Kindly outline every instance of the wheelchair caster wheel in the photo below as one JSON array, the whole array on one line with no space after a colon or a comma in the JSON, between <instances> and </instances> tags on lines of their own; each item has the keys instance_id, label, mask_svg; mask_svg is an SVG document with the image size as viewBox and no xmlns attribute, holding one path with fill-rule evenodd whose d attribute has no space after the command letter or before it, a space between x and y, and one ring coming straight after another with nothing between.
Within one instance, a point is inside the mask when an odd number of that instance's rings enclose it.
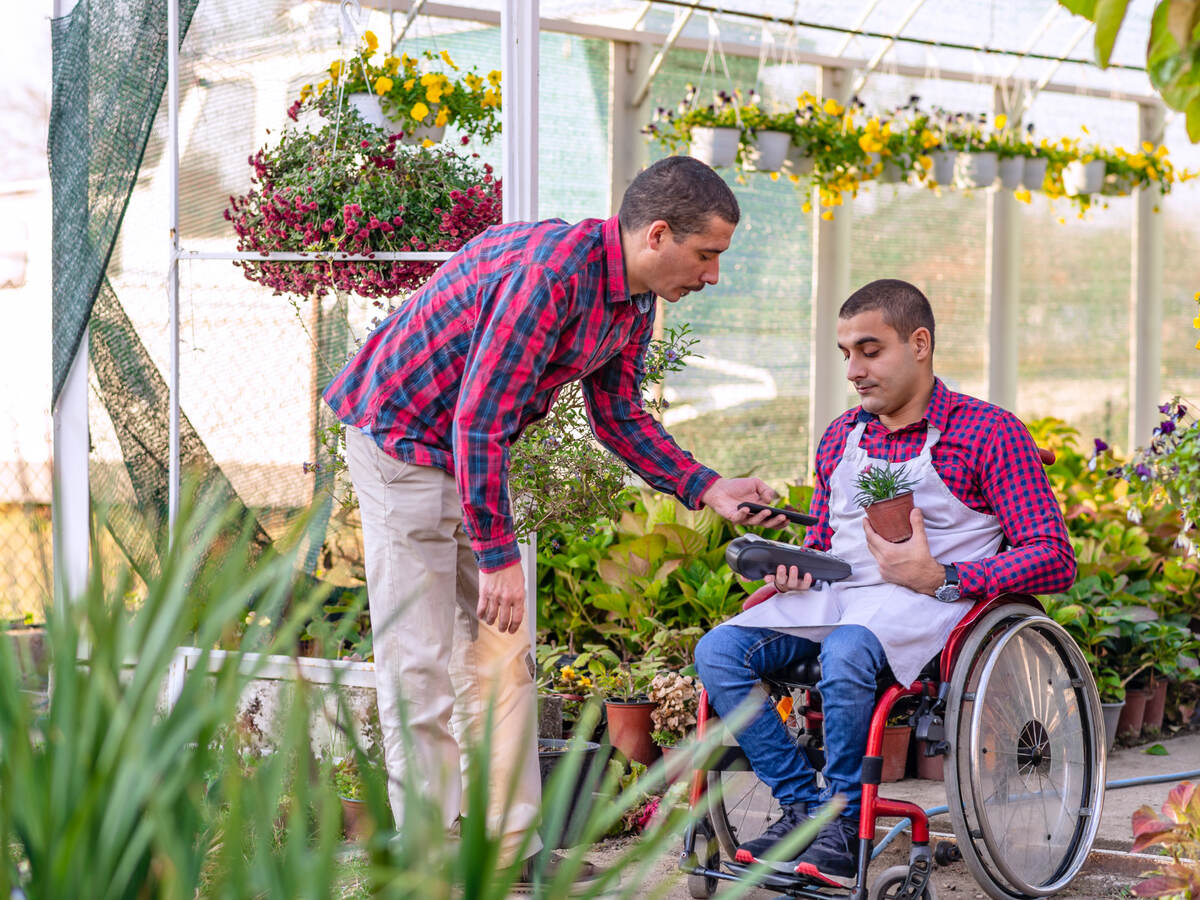
<instances>
[{"instance_id":1,"label":"wheelchair caster wheel","mask_svg":"<svg viewBox=\"0 0 1200 900\"><path fill-rule=\"evenodd\" d=\"M933 855L934 862L940 867L945 867L961 861L962 855L958 847L955 843L948 841L939 841L936 845Z\"/></svg>"},{"instance_id":2,"label":"wheelchair caster wheel","mask_svg":"<svg viewBox=\"0 0 1200 900\"><path fill-rule=\"evenodd\" d=\"M700 900L708 900L714 896L717 888L717 879L713 877L694 874L687 875L687 884L690 897Z\"/></svg>"},{"instance_id":3,"label":"wheelchair caster wheel","mask_svg":"<svg viewBox=\"0 0 1200 900\"><path fill-rule=\"evenodd\" d=\"M868 900L937 900L937 893L932 883L928 881L922 892L918 895L911 895L905 892L904 888L909 874L909 867L905 865L897 865L884 870L873 882L868 894Z\"/></svg>"}]
</instances>

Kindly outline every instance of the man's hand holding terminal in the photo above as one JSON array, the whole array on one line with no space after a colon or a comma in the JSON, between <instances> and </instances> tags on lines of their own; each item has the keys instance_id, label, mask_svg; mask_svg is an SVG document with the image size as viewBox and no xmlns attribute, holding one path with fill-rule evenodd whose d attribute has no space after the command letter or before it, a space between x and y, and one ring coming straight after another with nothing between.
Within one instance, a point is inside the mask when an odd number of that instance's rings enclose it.
<instances>
[{"instance_id":1,"label":"man's hand holding terminal","mask_svg":"<svg viewBox=\"0 0 1200 900\"><path fill-rule=\"evenodd\" d=\"M478 594L479 598L477 612L479 619L487 624L496 626L500 632L516 633L522 624L525 606L525 580L520 562L516 562L505 568L491 572L480 572Z\"/></svg>"}]
</instances>

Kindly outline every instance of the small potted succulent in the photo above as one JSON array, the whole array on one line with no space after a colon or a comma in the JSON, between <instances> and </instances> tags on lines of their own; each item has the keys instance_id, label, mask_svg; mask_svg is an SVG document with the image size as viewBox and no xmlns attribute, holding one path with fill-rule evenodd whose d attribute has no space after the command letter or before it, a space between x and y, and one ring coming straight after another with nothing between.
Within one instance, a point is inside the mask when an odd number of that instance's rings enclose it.
<instances>
[{"instance_id":1,"label":"small potted succulent","mask_svg":"<svg viewBox=\"0 0 1200 900\"><path fill-rule=\"evenodd\" d=\"M875 462L860 471L855 481L858 492L855 497L855 503L865 508L867 517L875 531L886 540L897 543L907 540L912 536L910 514L914 507L912 491L915 482L907 477L907 471L904 465L894 465L886 461L882 464Z\"/></svg>"}]
</instances>

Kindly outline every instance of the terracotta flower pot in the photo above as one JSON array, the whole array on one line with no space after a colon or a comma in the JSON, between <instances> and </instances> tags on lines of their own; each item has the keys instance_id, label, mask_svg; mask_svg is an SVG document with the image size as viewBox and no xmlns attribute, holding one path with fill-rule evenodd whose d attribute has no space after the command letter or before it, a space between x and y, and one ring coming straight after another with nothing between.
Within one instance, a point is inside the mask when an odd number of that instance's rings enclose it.
<instances>
[{"instance_id":1,"label":"terracotta flower pot","mask_svg":"<svg viewBox=\"0 0 1200 900\"><path fill-rule=\"evenodd\" d=\"M912 537L910 517L914 504L912 492L906 492L890 499L874 503L866 508L866 515L873 529L884 539L894 543L906 541Z\"/></svg>"},{"instance_id":2,"label":"terracotta flower pot","mask_svg":"<svg viewBox=\"0 0 1200 900\"><path fill-rule=\"evenodd\" d=\"M944 781L944 769L945 755L925 756L926 742L917 742L916 765L917 774L919 778L938 781Z\"/></svg>"},{"instance_id":3,"label":"terracotta flower pot","mask_svg":"<svg viewBox=\"0 0 1200 900\"><path fill-rule=\"evenodd\" d=\"M339 796L343 814L343 825L346 838L353 842L362 842L370 832L370 822L366 807L365 801Z\"/></svg>"},{"instance_id":4,"label":"terracotta flower pot","mask_svg":"<svg viewBox=\"0 0 1200 900\"><path fill-rule=\"evenodd\" d=\"M686 750L682 750L676 746L661 746L659 747L666 769L665 784L670 785L688 777L692 774L690 770L684 771L684 767L687 763L688 754Z\"/></svg>"},{"instance_id":5,"label":"terracotta flower pot","mask_svg":"<svg viewBox=\"0 0 1200 900\"><path fill-rule=\"evenodd\" d=\"M1110 702L1101 702L1106 738L1107 752L1111 753L1115 743L1121 714L1125 704L1125 700Z\"/></svg>"},{"instance_id":6,"label":"terracotta flower pot","mask_svg":"<svg viewBox=\"0 0 1200 900\"><path fill-rule=\"evenodd\" d=\"M1167 680L1158 678L1148 690L1149 694L1146 703L1142 724L1142 733L1148 736L1158 735L1161 731L1163 723L1167 689Z\"/></svg>"},{"instance_id":7,"label":"terracotta flower pot","mask_svg":"<svg viewBox=\"0 0 1200 900\"><path fill-rule=\"evenodd\" d=\"M1122 709L1117 729L1117 738L1136 738L1140 735L1148 694L1143 689L1126 689L1125 705Z\"/></svg>"},{"instance_id":8,"label":"terracotta flower pot","mask_svg":"<svg viewBox=\"0 0 1200 900\"><path fill-rule=\"evenodd\" d=\"M881 781L886 782L894 782L902 780L905 774L912 727L908 725L885 726L882 747L883 760Z\"/></svg>"},{"instance_id":9,"label":"terracotta flower pot","mask_svg":"<svg viewBox=\"0 0 1200 900\"><path fill-rule=\"evenodd\" d=\"M605 700L608 725L608 732L612 746L622 752L627 758L649 766L659 757L659 749L653 742L651 738L653 727L651 715L657 704L653 702L628 702Z\"/></svg>"}]
</instances>

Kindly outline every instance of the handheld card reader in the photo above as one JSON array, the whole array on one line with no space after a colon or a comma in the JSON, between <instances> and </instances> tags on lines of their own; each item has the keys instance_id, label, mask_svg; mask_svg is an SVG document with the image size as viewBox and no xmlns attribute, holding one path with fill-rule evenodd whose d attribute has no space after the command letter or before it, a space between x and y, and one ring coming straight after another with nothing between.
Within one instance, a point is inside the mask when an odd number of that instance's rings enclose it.
<instances>
[{"instance_id":1,"label":"handheld card reader","mask_svg":"<svg viewBox=\"0 0 1200 900\"><path fill-rule=\"evenodd\" d=\"M750 580L759 580L769 573L775 573L779 566L796 567L801 576L811 573L815 582L835 582L849 577L852 570L847 562L831 554L790 544L765 539L755 535L747 534L739 537L730 542L726 549L725 557L728 564L736 573Z\"/></svg>"}]
</instances>

